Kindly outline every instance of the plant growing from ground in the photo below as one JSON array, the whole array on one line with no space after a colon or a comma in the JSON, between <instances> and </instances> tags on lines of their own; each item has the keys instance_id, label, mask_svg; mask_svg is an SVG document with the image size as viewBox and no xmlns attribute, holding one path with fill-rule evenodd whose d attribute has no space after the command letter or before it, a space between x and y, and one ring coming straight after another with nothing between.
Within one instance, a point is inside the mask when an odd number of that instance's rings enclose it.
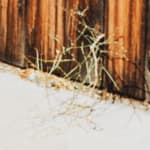
<instances>
[{"instance_id":1,"label":"plant growing from ground","mask_svg":"<svg viewBox=\"0 0 150 150\"><path fill-rule=\"evenodd\" d=\"M102 83L103 75L105 74L113 83L116 88L119 89L115 81L107 69L105 64L104 63L104 59L108 58L108 52L107 48L109 44L116 44L116 42L112 43L110 43L110 39L106 39L105 34L101 32L94 27L89 26L83 16L83 12L85 13L86 9L85 10L81 12L80 11L76 12L75 11L75 15L78 15L79 21L78 29L77 44L72 43L68 46L63 46L62 45L61 50L56 50L56 54L55 59L51 59L47 60L41 58L38 50L36 48L35 51L36 55L34 66L37 70L42 71L43 71L43 63L46 64L50 64L50 70L48 71L48 75L55 74L53 73L59 72L64 79L70 79L76 81L80 81L80 85L84 85L86 84L93 88L97 87L101 87ZM65 63L73 64L69 71L64 68L64 64L67 64ZM74 54L74 50L76 50L79 56L79 57L75 56ZM114 53L109 51L109 55L118 55ZM59 44L59 38L54 38L58 44ZM124 50L123 56L118 56L121 57L125 57L125 51L123 48L123 52ZM26 59L31 62L30 58L34 58L32 57L27 58L26 56ZM79 85L78 87L75 87L75 89L80 89Z\"/></svg>"}]
</instances>

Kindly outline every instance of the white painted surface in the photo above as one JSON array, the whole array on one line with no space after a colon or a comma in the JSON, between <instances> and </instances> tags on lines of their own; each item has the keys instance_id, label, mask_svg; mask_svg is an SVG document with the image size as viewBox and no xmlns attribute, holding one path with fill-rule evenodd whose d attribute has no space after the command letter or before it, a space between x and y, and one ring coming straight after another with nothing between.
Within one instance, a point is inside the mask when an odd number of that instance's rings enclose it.
<instances>
[{"instance_id":1,"label":"white painted surface","mask_svg":"<svg viewBox=\"0 0 150 150\"><path fill-rule=\"evenodd\" d=\"M150 112L137 109L133 109L132 105L118 103L112 104L108 101L100 101L91 98L85 95L79 95L63 90L56 91L52 89L48 91L43 88L29 82L21 79L17 76L7 72L0 72L0 143L0 150L143 150L150 150ZM79 110L72 105L71 103L91 106L97 103L93 108L94 110L87 118L86 115L90 110ZM66 109L69 114L62 115ZM94 121L94 124L93 124L89 121ZM94 130L91 128L97 128Z\"/></svg>"}]
</instances>

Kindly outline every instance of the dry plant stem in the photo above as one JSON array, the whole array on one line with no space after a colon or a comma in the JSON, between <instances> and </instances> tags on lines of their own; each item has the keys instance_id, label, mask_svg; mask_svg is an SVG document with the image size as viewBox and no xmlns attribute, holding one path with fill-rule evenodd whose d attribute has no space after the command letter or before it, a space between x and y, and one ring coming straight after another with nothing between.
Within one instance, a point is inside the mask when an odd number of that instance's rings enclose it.
<instances>
[{"instance_id":1,"label":"dry plant stem","mask_svg":"<svg viewBox=\"0 0 150 150\"><path fill-rule=\"evenodd\" d=\"M94 89L102 80L102 73L104 72L109 78L117 89L118 89L118 87L112 76L110 75L108 71L105 67L103 63L103 56L100 54L107 55L108 55L108 50L102 49L101 50L101 46L108 45L110 40L108 39L104 41L102 41L104 38L106 36L88 25L83 17L81 12L77 12L81 15L78 16L81 17L81 21L79 18L79 24L82 28L81 32L78 30L79 35L78 35L77 39L77 43L82 43L74 46L73 44L69 47L65 47L62 45L60 45L61 51L56 50L56 56L54 60L48 59L50 60L47 60L40 58L39 50L35 49L36 53L35 64L37 70L43 71L43 62L45 63L49 63L52 65L50 70L48 73L49 75L53 74L56 70L61 72L64 76L64 78L77 80L80 81L82 80L82 85L87 84ZM64 62L73 63L76 65L68 72L67 72L62 68L61 63ZM82 56L80 57L84 59L82 60L77 60L79 59L74 56L74 49L77 49L80 53ZM54 40L59 44L60 42L58 37L54 37ZM83 68L85 69L85 74L83 78L82 72ZM32 56L30 56L30 59L26 58L27 61L29 61ZM69 54L69 58L63 57L67 55L68 56ZM85 13L85 9L83 12ZM94 73L94 77L92 76Z\"/></svg>"},{"instance_id":2,"label":"dry plant stem","mask_svg":"<svg viewBox=\"0 0 150 150\"><path fill-rule=\"evenodd\" d=\"M50 71L49 70L49 74L52 74L56 69L56 67L57 69L60 64L62 59L62 54L59 53L59 51L57 51L57 54L54 62Z\"/></svg>"},{"instance_id":3,"label":"dry plant stem","mask_svg":"<svg viewBox=\"0 0 150 150\"><path fill-rule=\"evenodd\" d=\"M35 48L36 56L36 64L37 70L40 70L40 64L39 57L39 53L37 48Z\"/></svg>"},{"instance_id":4,"label":"dry plant stem","mask_svg":"<svg viewBox=\"0 0 150 150\"><path fill-rule=\"evenodd\" d=\"M102 34L98 36L94 42L90 47L90 49L93 55L94 62L95 72L94 70L95 74L95 79L93 87L97 87L96 86L98 83L98 59L96 55L95 50L97 44L101 39L105 37L104 34Z\"/></svg>"}]
</instances>

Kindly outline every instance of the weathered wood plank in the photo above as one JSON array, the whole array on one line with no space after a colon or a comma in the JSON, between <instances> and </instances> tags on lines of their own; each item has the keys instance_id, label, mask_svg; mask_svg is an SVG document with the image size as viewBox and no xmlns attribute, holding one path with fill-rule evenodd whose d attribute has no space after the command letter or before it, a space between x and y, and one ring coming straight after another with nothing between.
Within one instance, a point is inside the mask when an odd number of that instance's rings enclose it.
<instances>
[{"instance_id":1,"label":"weathered wood plank","mask_svg":"<svg viewBox=\"0 0 150 150\"><path fill-rule=\"evenodd\" d=\"M24 0L0 0L0 44L0 56L1 60L6 61L9 63L19 66L24 66L24 52L25 48L24 35L25 31L24 30Z\"/></svg>"},{"instance_id":2,"label":"weathered wood plank","mask_svg":"<svg viewBox=\"0 0 150 150\"><path fill-rule=\"evenodd\" d=\"M24 52L25 48L24 35L24 0L8 0L7 7L7 16L4 17L7 17L7 24L5 21L7 29L6 38L5 58L6 62L7 60L8 62L18 66L24 66Z\"/></svg>"},{"instance_id":3,"label":"weathered wood plank","mask_svg":"<svg viewBox=\"0 0 150 150\"><path fill-rule=\"evenodd\" d=\"M146 15L146 26L145 30L146 40L144 41L146 45L145 44L146 52L146 60L145 67L146 71L145 72L146 86L145 85L146 93L146 99L149 100L150 98L150 1L148 0L146 2L146 7L145 11Z\"/></svg>"},{"instance_id":4,"label":"weathered wood plank","mask_svg":"<svg viewBox=\"0 0 150 150\"><path fill-rule=\"evenodd\" d=\"M108 47L110 52L109 57L108 68L111 74L118 85L120 89L114 89L112 82L108 84L109 89L115 91L116 91L129 96L141 99L145 99L144 88L144 61L145 55L142 38L143 32L143 19L144 5L144 1L142 0L134 0L130 1L130 0L123 1L109 0L108 3L108 35L112 44ZM124 53L126 55L126 58L123 58ZM126 49L126 53L123 52L125 52Z\"/></svg>"},{"instance_id":5,"label":"weathered wood plank","mask_svg":"<svg viewBox=\"0 0 150 150\"><path fill-rule=\"evenodd\" d=\"M28 55L32 55L32 56L36 57L36 50L37 50L41 57L42 54L44 58L45 56L46 58L48 47L48 37L49 17L49 9L48 11L49 2L48 0L44 1L40 0L39 1L35 0L31 1L27 1L29 2L26 4L26 24L27 22L26 31L26 39L27 44L26 47L28 50ZM54 11L53 14L55 14ZM52 16L51 16L52 18L54 17ZM55 28L55 23L54 26ZM52 5L53 7L53 4Z\"/></svg>"},{"instance_id":6,"label":"weathered wood plank","mask_svg":"<svg viewBox=\"0 0 150 150\"><path fill-rule=\"evenodd\" d=\"M87 22L90 26L102 31L106 31L109 39L109 61L106 63L109 71L119 87L117 90L109 79L108 86L107 86L110 90L136 98L143 99L145 95L144 90L144 81L145 45L144 38L145 24L145 19L144 9L146 4L145 0L94 0L55 0L0 0L0 58L12 64L20 66L24 66L24 55L36 57L35 50L39 51L39 56L44 59L55 59L57 50L61 51L63 45L67 46L71 46L71 44L77 45L77 41L78 19L77 12L86 9L85 17ZM147 19L147 49L150 49L149 39L149 30L150 26L149 19ZM78 60L80 59L79 52L75 47L72 51ZM64 68L69 71L72 67L73 63L64 64ZM147 2L149 7L150 3L148 0ZM148 18L150 13L148 13L147 18Z\"/></svg>"},{"instance_id":7,"label":"weathered wood plank","mask_svg":"<svg viewBox=\"0 0 150 150\"><path fill-rule=\"evenodd\" d=\"M7 33L7 9L8 3L7 5L8 1L8 0L3 1L5 0L0 0L0 58L3 59L4 59L5 55L4 57L5 53L6 43L6 38L7 36L6 37Z\"/></svg>"},{"instance_id":8,"label":"weathered wood plank","mask_svg":"<svg viewBox=\"0 0 150 150\"><path fill-rule=\"evenodd\" d=\"M146 24L147 22L146 29L146 47L149 52L149 57L150 55L150 1L149 0L147 1L146 12Z\"/></svg>"}]
</instances>

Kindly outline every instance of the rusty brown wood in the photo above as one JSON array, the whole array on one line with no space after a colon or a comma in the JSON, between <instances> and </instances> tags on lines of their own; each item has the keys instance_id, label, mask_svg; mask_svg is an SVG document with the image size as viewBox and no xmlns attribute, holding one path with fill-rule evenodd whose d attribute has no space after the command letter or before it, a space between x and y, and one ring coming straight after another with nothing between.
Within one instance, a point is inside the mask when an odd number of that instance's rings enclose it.
<instances>
[{"instance_id":1,"label":"rusty brown wood","mask_svg":"<svg viewBox=\"0 0 150 150\"><path fill-rule=\"evenodd\" d=\"M15 65L20 65L20 66L24 65L24 45L25 47L24 38L24 0L20 1L14 0L0 0L0 43L1 41L0 48L0 56L2 60L6 61Z\"/></svg>"},{"instance_id":2,"label":"rusty brown wood","mask_svg":"<svg viewBox=\"0 0 150 150\"><path fill-rule=\"evenodd\" d=\"M7 8L8 4L7 6L8 0L3 1L1 0L0 3L0 44L1 42L0 47L0 55L1 59L4 59L5 50L6 44L6 39L7 35L6 37L7 33Z\"/></svg>"},{"instance_id":3,"label":"rusty brown wood","mask_svg":"<svg viewBox=\"0 0 150 150\"><path fill-rule=\"evenodd\" d=\"M56 58L55 57L56 53L56 49L57 50L61 51L65 41L72 39L75 39L76 35L77 25L77 21L74 13L76 8L77 11L78 5L78 1L72 1L58 0L57 2L52 0L48 0L44 1L40 0L39 1L35 0L31 1L28 1L26 8L26 12L27 32L26 36L28 45L27 46L29 49L29 53L33 54L36 48L41 54L42 54L44 59Z\"/></svg>"},{"instance_id":4,"label":"rusty brown wood","mask_svg":"<svg viewBox=\"0 0 150 150\"><path fill-rule=\"evenodd\" d=\"M0 0L0 59L19 66L25 66L24 58L30 56L36 57L35 50L39 52L40 57L46 60L49 59L55 59L57 51L62 51L62 45L69 46L72 44L77 45L77 40L78 18L76 13L80 10L88 9L85 15L86 20L90 26L94 27L98 30L107 32L109 40L109 59L107 63L107 68L119 87L119 90L115 89L111 81L106 86L111 90L116 91L129 96L144 99L144 63L145 54L143 41L145 28L144 23L145 13L144 15L145 0L73 0ZM78 50L74 48L73 52L77 59L80 57ZM63 65L69 70L73 67L71 63ZM147 21L147 28L149 32L149 21ZM147 41L149 41L149 34L147 34ZM147 42L147 48L149 48L149 42ZM126 58L123 56L126 55Z\"/></svg>"},{"instance_id":5,"label":"rusty brown wood","mask_svg":"<svg viewBox=\"0 0 150 150\"><path fill-rule=\"evenodd\" d=\"M148 0L147 0L146 13L146 18L147 22L146 29L146 47L149 52L149 57L150 55L150 1Z\"/></svg>"},{"instance_id":6,"label":"rusty brown wood","mask_svg":"<svg viewBox=\"0 0 150 150\"><path fill-rule=\"evenodd\" d=\"M99 12L103 10L98 7L102 0L95 0L92 2L88 0L76 1L70 0L58 0L57 2L52 0L44 0L46 1L38 0L27 1L23 0L0 0L2 8L0 11L0 19L2 20L0 24L1 30L1 35L2 33L1 39L2 43L0 49L1 53L4 57L4 59L15 64L23 66L24 55L31 56L29 55L36 57L35 50L39 50L38 51L40 55L43 59L54 59L56 55L56 50L61 51L63 45L68 46L72 43L76 45L77 32L78 22L77 12L78 12L79 5L82 6L82 10L88 7L89 9L88 14L89 18L93 17L92 25L97 24L102 17L99 17ZM77 48L73 50L76 57L78 56ZM98 15L94 17L94 13ZM9 24L9 26L6 25Z\"/></svg>"},{"instance_id":7,"label":"rusty brown wood","mask_svg":"<svg viewBox=\"0 0 150 150\"><path fill-rule=\"evenodd\" d=\"M109 90L113 90L132 97L143 99L145 98L144 87L144 62L145 64L144 56L145 52L142 41L143 29L143 19L144 5L144 1L142 0L128 0L124 1L118 0L109 0L108 3L108 36L110 40L109 52L109 56L108 69L111 74L119 87L119 89L114 89L114 87L111 82L108 84ZM124 55L126 56L124 59Z\"/></svg>"},{"instance_id":8,"label":"rusty brown wood","mask_svg":"<svg viewBox=\"0 0 150 150\"><path fill-rule=\"evenodd\" d=\"M146 26L145 30L146 40L144 41L145 43L146 54L146 58L145 69L146 69L145 74L146 84L145 88L147 92L148 91L146 94L146 99L150 100L148 99L150 99L150 95L149 90L150 92L150 1L148 0L146 2L146 10L145 8L146 16Z\"/></svg>"},{"instance_id":9,"label":"rusty brown wood","mask_svg":"<svg viewBox=\"0 0 150 150\"><path fill-rule=\"evenodd\" d=\"M36 57L35 53L36 53L37 50L41 58L42 57L44 58L42 59L47 59L49 57L53 57L53 50L50 49L55 49L55 39L54 41L55 33L55 27L56 29L55 22L55 14L56 16L55 10L56 12L55 5L55 1L52 1L51 6L49 0L44 1L40 0L39 1L35 0L31 1L28 1L28 2L26 5L26 24L27 22L26 29L26 34L27 44L26 48L28 49L28 55L32 55ZM51 40L48 39L52 38L51 39ZM53 27L52 25L53 23Z\"/></svg>"}]
</instances>

